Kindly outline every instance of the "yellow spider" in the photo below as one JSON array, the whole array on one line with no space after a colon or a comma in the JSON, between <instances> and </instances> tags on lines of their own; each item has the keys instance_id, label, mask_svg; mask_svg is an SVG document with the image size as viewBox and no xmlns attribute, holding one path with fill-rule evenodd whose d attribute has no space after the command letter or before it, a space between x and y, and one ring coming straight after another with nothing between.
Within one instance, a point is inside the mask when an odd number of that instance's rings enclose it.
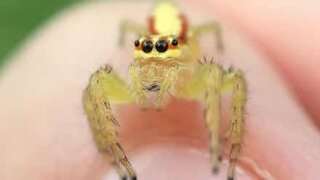
<instances>
[{"instance_id":1,"label":"yellow spider","mask_svg":"<svg viewBox=\"0 0 320 180\"><path fill-rule=\"evenodd\" d=\"M217 35L217 47L223 50L219 25L215 22L191 28L183 15L170 2L162 2L157 4L148 22L148 27L129 22L122 23L120 41L123 42L124 35L128 31L137 32L140 38L134 42L134 61L129 69L131 80L131 86L117 76L110 66L106 66L100 69L91 76L90 81L84 92L83 103L98 149L104 152L109 153L113 164L121 178L135 180L137 176L118 140L118 124L110 108L110 103L128 103L137 102L143 109L151 104L160 109L165 106L169 94L181 99L198 100L205 104L205 118L210 134L210 147L212 171L217 172L221 157L223 141L227 140L231 143L230 164L228 170L228 180L234 179L235 168L241 147L241 142L244 131L244 116L247 93L245 80L242 71L233 69L225 70L219 65L212 61L199 61L200 55L199 38L203 33L212 32ZM231 113L229 127L224 137L219 137L221 113L220 96L228 90L232 91ZM156 94L156 100L151 102L148 95L150 93Z\"/></svg>"}]
</instances>

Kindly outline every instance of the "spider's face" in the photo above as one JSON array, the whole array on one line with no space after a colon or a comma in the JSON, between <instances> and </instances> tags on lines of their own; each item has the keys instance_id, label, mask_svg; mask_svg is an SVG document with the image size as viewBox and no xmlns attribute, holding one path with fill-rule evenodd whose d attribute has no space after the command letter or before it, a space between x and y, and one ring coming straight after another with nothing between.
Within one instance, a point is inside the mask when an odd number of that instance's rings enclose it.
<instances>
[{"instance_id":1,"label":"spider's face","mask_svg":"<svg viewBox=\"0 0 320 180\"><path fill-rule=\"evenodd\" d=\"M177 38L178 37L172 36L167 36L153 35L151 36L143 37L138 40L137 39L134 43L135 47L134 52L134 58L137 59L150 59L148 58L154 59L158 59L169 60L173 58L176 58L181 57L182 53L181 47L182 41Z\"/></svg>"}]
</instances>

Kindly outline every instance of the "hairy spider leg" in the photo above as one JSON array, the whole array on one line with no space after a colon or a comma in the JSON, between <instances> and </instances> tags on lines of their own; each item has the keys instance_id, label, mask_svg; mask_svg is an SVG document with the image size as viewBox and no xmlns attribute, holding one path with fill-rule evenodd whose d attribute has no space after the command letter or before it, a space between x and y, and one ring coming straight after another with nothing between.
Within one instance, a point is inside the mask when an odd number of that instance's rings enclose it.
<instances>
[{"instance_id":1,"label":"hairy spider leg","mask_svg":"<svg viewBox=\"0 0 320 180\"><path fill-rule=\"evenodd\" d=\"M133 180L136 179L136 174L131 165L124 151L119 142L118 135L118 129L119 125L113 114L109 103L127 103L133 101L133 98L131 94L130 89L123 80L120 79L112 70L109 65L105 67L101 68L91 76L89 84L84 93L83 102L84 109L88 117L88 120L97 146L99 150L103 152L107 152L107 154L111 155L110 159L112 163L116 169L122 179L127 179L127 175ZM126 175L121 168L122 165L126 170L127 174Z\"/></svg>"},{"instance_id":2,"label":"hairy spider leg","mask_svg":"<svg viewBox=\"0 0 320 180\"><path fill-rule=\"evenodd\" d=\"M201 65L197 70L192 78L185 85L185 86L177 91L177 96L185 99L194 100L200 100L204 102L205 110L205 120L210 133L210 149L212 169L215 173L218 171L220 152L219 135L221 112L220 97L223 75L223 69L219 65L209 62Z\"/></svg>"},{"instance_id":3,"label":"hairy spider leg","mask_svg":"<svg viewBox=\"0 0 320 180\"><path fill-rule=\"evenodd\" d=\"M234 178L235 168L241 148L241 142L243 138L244 133L245 113L245 106L247 98L247 87L245 79L243 73L239 70L231 70L224 76L223 82L224 90L232 90L231 111L230 123L228 132L227 136L231 144L230 159L230 164L228 170L228 180L233 180Z\"/></svg>"},{"instance_id":4,"label":"hairy spider leg","mask_svg":"<svg viewBox=\"0 0 320 180\"><path fill-rule=\"evenodd\" d=\"M220 96L225 92L229 90L233 91L232 97L230 126L228 132L227 137L231 144L230 161L228 169L228 179L233 179L234 177L235 166L240 152L242 139L244 132L244 119L245 105L247 93L245 80L242 73L239 70L227 72L222 69L222 67L212 62L207 62L200 66L192 79L184 85L185 86L177 91L177 96L181 98L194 100L199 99L203 101L205 106L205 118L210 134L210 149L212 170L215 174L218 170L221 154L221 139L219 135L221 116Z\"/></svg>"}]
</instances>

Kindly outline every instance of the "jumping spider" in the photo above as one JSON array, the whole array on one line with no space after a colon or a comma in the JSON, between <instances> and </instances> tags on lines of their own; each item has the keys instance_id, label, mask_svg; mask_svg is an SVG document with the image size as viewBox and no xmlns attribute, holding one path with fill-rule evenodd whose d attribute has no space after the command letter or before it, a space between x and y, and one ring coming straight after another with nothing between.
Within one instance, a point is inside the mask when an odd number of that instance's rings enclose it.
<instances>
[{"instance_id":1,"label":"jumping spider","mask_svg":"<svg viewBox=\"0 0 320 180\"><path fill-rule=\"evenodd\" d=\"M115 73L109 65L100 69L91 76L90 81L84 93L83 103L98 149L109 154L113 158L112 163L122 179L137 179L136 174L118 140L118 123L114 117L110 107L110 103L127 103L136 102L142 107L147 107L149 99L146 94L152 92L156 94L156 99L152 104L157 108L161 108L166 105L164 101L169 93L179 99L196 100L202 101L205 105L205 118L210 134L210 148L212 168L213 173L217 171L221 157L222 139L226 139L231 143L230 164L228 170L228 180L234 179L235 168L240 150L244 129L244 116L247 92L246 87L246 83L243 74L240 70L225 70L219 65L211 61L199 61L200 53L199 38L203 33L210 32L214 32L217 36L217 46L222 50L222 44L219 26L216 22L189 29L186 19L172 4L164 2L157 5L149 21L149 28L129 22L124 22L121 27L121 42L126 31L136 31L141 37L134 42L134 61L129 69L129 73L131 78L131 85L129 85ZM230 126L224 137L219 137L220 123L221 115L220 96L230 90L232 91Z\"/></svg>"}]
</instances>

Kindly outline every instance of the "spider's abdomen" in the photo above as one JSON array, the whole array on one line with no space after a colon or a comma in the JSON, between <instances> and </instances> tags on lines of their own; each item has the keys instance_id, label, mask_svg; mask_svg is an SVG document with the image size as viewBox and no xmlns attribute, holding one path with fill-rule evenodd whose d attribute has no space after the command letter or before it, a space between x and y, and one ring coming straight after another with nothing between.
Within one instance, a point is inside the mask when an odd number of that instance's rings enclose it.
<instances>
[{"instance_id":1,"label":"spider's abdomen","mask_svg":"<svg viewBox=\"0 0 320 180\"><path fill-rule=\"evenodd\" d=\"M168 2L160 2L162 3L157 4L150 17L148 22L150 35L151 34L156 35L174 35L180 37L185 37L187 32L188 24L187 26L187 21L184 15L181 14L181 13L172 3Z\"/></svg>"}]
</instances>

